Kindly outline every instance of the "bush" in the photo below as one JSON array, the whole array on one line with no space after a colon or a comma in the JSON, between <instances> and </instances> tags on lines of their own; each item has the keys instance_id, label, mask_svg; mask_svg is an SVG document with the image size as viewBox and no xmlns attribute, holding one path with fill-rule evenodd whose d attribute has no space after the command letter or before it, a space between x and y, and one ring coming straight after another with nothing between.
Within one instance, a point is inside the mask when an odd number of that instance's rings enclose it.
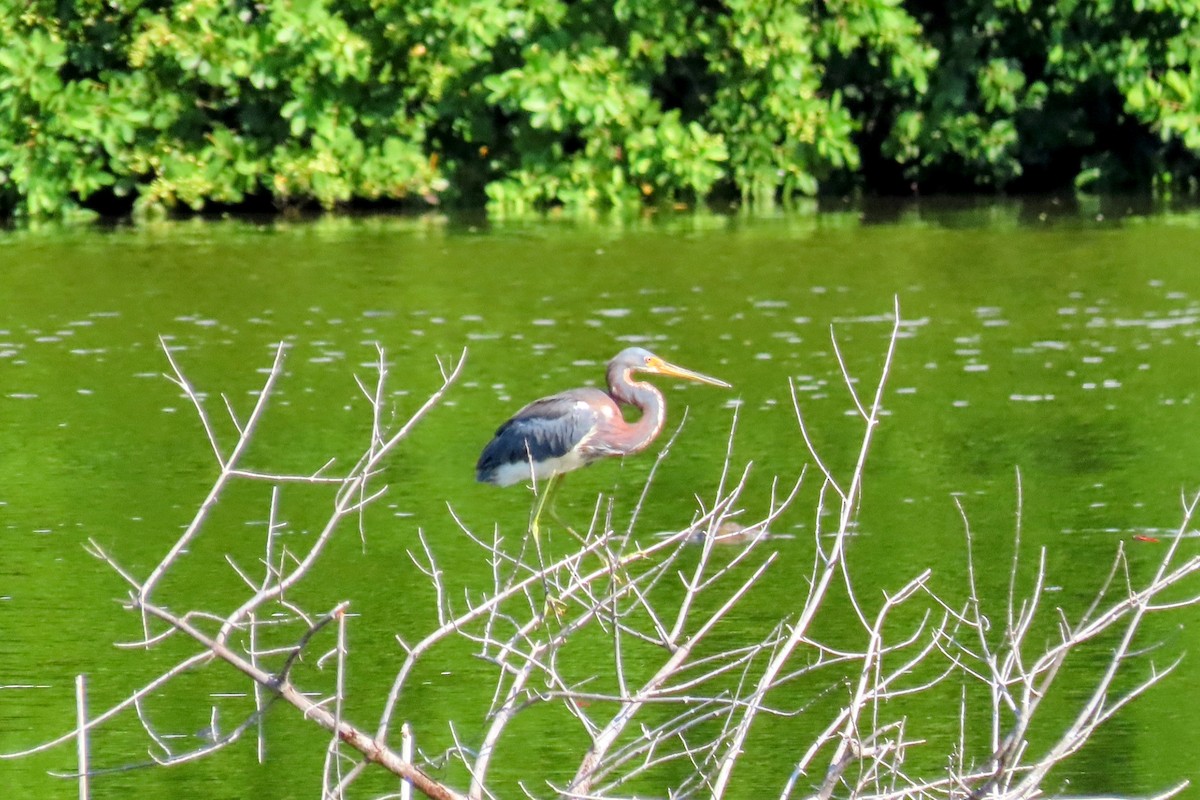
<instances>
[{"instance_id":1,"label":"bush","mask_svg":"<svg viewBox=\"0 0 1200 800\"><path fill-rule=\"evenodd\" d=\"M972 0L951 4L890 0L775 3L764 0L611 2L432 0L424 4L327 0L165 0L123 3L0 0L0 213L52 217L83 207L113 213L315 203L327 208L353 202L489 202L513 210L559 204L588 207L729 197L762 204L825 191L1101 188L1193 187L1200 144L1200 57L1190 39L1200 7L1180 0L1136 0L1130 4Z\"/></svg>"},{"instance_id":2,"label":"bush","mask_svg":"<svg viewBox=\"0 0 1200 800\"><path fill-rule=\"evenodd\" d=\"M1030 0L970 0L956 4L910 3L930 43L942 56L929 88L913 107L902 110L882 153L902 165L905 177L945 188L990 187L1040 189L1070 186L1108 190L1168 189L1179 179L1194 191L1200 142L1200 70L1193 32L1200 19L1200 4L1167 0L1035 3Z\"/></svg>"}]
</instances>

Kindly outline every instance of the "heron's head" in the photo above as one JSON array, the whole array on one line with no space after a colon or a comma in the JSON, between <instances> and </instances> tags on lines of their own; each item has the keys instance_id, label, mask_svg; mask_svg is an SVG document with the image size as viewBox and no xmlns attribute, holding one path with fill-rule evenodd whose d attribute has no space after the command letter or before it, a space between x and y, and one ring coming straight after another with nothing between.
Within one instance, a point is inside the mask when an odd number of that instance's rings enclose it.
<instances>
[{"instance_id":1,"label":"heron's head","mask_svg":"<svg viewBox=\"0 0 1200 800\"><path fill-rule=\"evenodd\" d=\"M609 374L616 372L628 375L635 372L663 375L730 389L730 384L724 381L689 370L670 363L641 347L630 347L621 351L609 363Z\"/></svg>"}]
</instances>

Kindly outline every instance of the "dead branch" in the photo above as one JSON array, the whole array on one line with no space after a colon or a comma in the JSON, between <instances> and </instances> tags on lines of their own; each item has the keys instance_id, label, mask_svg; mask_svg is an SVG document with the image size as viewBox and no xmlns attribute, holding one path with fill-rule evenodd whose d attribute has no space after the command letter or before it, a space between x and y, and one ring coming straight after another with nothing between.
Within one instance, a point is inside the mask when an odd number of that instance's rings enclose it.
<instances>
[{"instance_id":1,"label":"dead branch","mask_svg":"<svg viewBox=\"0 0 1200 800\"><path fill-rule=\"evenodd\" d=\"M725 797L759 718L806 725L807 738L789 740L792 768L778 779L781 798L880 800L1032 800L1042 794L1050 770L1073 757L1104 723L1179 669L1182 657L1139 641L1147 618L1200 604L1200 557L1180 553L1200 496L1187 499L1181 524L1150 579L1136 583L1122 548L1086 609L1051 608L1045 548L1033 560L1021 555L1023 491L1017 472L1017 521L1006 597L999 608L978 586L970 516L959 502L966 546L965 601L948 592L929 568L890 584L901 588L874 598L855 577L848 551L872 544L854 537L866 469L904 322L897 302L873 395L862 394L835 333L832 352L862 431L849 475L835 475L814 445L794 384L790 387L801 443L822 479L813 513L812 560L802 568L770 545L777 525L796 501L804 477L771 484L771 499L758 515L744 508L752 465L734 462L735 413L715 491L698 493L692 521L678 529L648 536L639 524L680 429L665 444L637 493L598 496L587 527L562 549L493 523L480 534L448 504L445 531L460 538L491 571L483 586L467 585L439 547L443 532L419 529L407 569L432 590L436 623L396 631L401 657L370 727L346 718L352 620L346 600L318 610L306 606L295 591L313 571L333 537L353 525L365 543L367 507L388 489L378 481L387 459L460 377L466 355L440 368L442 384L401 424L389 426L388 360L379 348L372 379L354 378L369 407L369 434L349 467L330 459L301 475L243 463L282 371L286 350L281 344L252 408L244 416L221 394L235 434L228 442L209 415L208 405L164 343L172 381L192 403L216 462L217 475L187 527L144 578L92 541L89 550L128 586L126 605L142 622L138 650L183 642L194 651L91 719L80 697L77 723L61 737L1 758L21 757L74 741L79 746L80 784L114 769L89 766L85 742L128 710L151 744L151 764L170 765L215 755L256 731L257 758L266 760L265 714L286 705L329 733L320 772L323 798L346 798L367 769L382 768L401 780L399 795L478 800L503 796L496 759L522 716L553 708L585 741L563 786L534 771L516 784L527 797L605 798L642 790L640 781L667 780L660 793L676 797ZM164 598L169 576L208 524L214 503L238 480L273 484L260 568L223 558L243 584L228 608L217 610L187 596ZM182 674L221 665L253 701L222 726L212 705L203 741L180 748L156 727L151 697L170 689ZM414 680L435 650L464 642L492 678L466 688L479 703L477 717L430 721L412 702ZM1029 733L1061 681L1064 664L1105 637L1112 642L1105 667L1051 742L1035 751ZM288 522L279 486L333 490L333 503L304 550L292 550L279 539ZM796 586L796 602L763 630L747 631L729 622L782 566L808 581ZM907 713L909 700L946 685L958 688L960 729L949 739ZM821 641L813 624L843 587L849 606L838 626L851 641ZM439 753L421 753L408 723L414 719L443 728L451 743ZM944 769L931 775L914 766L910 753L937 747ZM448 764L464 772L464 789L436 776ZM966 728L983 720L989 735L977 751ZM824 522L826 503L835 503L836 529ZM394 728L401 730L400 752L388 742ZM778 689L804 689L801 701ZM321 692L300 690L310 680Z\"/></svg>"}]
</instances>

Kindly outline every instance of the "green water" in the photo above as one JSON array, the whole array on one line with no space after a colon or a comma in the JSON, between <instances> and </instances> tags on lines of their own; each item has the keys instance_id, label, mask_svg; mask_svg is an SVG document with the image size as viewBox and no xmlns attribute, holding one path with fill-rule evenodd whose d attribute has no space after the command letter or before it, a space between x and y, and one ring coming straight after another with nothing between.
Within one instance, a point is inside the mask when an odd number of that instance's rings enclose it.
<instances>
[{"instance_id":1,"label":"green water","mask_svg":"<svg viewBox=\"0 0 1200 800\"><path fill-rule=\"evenodd\" d=\"M369 377L378 342L389 354L396 419L411 413L440 382L437 362L468 352L463 378L393 457L385 477L391 488L368 518L365 547L351 525L340 534L301 592L313 609L352 601L351 711L369 728L402 657L393 639L429 624L431 594L407 555L422 530L446 569L464 584L483 587L488 571L449 513L485 536L496 526L518 538L531 507L527 490L475 485L473 462L497 424L531 398L602 379L604 362L626 344L641 344L680 364L728 380L735 389L663 383L673 423L687 407L687 422L658 477L640 523L643 531L679 530L715 490L735 412L734 463L754 463L744 502L748 516L764 514L775 477L790 483L810 460L798 434L789 379L829 469L847 476L861 435L830 344L830 327L864 393L877 379L897 297L904 323L849 559L861 593L876 598L929 566L940 591L964 597L964 536L956 496L970 519L985 597L1007 592L1019 468L1027 564L1046 545L1053 601L1078 615L1124 540L1135 572L1156 559L1162 546L1132 537L1164 537L1179 522L1181 490L1199 486L1196 392L1200 298L1200 212L1134 214L1118 202L1085 211L1016 203L972 209L913 207L755 219L685 214L627 221L514 223L435 219L338 219L296 223L196 222L111 230L37 230L0 233L0 721L0 750L26 747L72 726L74 675L88 673L94 711L120 698L166 663L111 644L136 638L141 625L118 607L122 581L82 549L90 536L141 576L157 562L186 525L216 474L211 452L188 403L166 379L160 336L219 416L221 392L246 415L278 341L289 344L286 373L248 458L249 467L310 472L330 457L353 458L370 421L353 376ZM1147 792L1198 777L1196 610L1184 610L1154 631L1166 644L1162 661L1190 652L1174 678L1117 717L1048 789L1072 793ZM167 770L142 769L98 777L92 796L300 797L318 793L324 737L280 707L267 719L268 762L256 764L252 736L212 759ZM234 490L163 593L220 607L239 584L222 555L256 568L270 489L256 484ZM477 694L493 675L465 651L442 653L401 709L431 751L448 744L447 718L468 741L484 730ZM811 472L797 502L777 523L779 561L723 639L759 639L794 606L810 567L816 482ZM626 520L654 460L650 454L573 474L557 498L562 517L586 526L599 493L612 498L617 519ZM581 739L531 715L496 767L507 783L570 775ZM736 796L776 795L801 749L794 729L770 720L752 737L744 768L735 773ZM151 708L161 732L191 734L207 725L212 694L246 688L227 673L212 669L156 696ZM34 759L0 762L0 781L17 796L74 797L75 784L45 774L75 768L69 745ZM147 742L135 717L125 716L96 736L94 762L100 768L145 761ZM328 497L285 488L289 536L311 537ZM959 710L953 690L921 705L919 727L953 745ZM1067 690L1036 736L1067 723L1083 696Z\"/></svg>"}]
</instances>

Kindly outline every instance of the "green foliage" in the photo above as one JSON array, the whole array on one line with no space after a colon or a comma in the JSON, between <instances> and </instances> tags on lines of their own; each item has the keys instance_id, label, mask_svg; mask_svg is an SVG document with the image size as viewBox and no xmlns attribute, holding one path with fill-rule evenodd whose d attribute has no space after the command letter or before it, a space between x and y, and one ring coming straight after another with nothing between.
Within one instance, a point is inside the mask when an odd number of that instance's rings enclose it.
<instances>
[{"instance_id":1,"label":"green foliage","mask_svg":"<svg viewBox=\"0 0 1200 800\"><path fill-rule=\"evenodd\" d=\"M929 41L943 56L930 88L913 108L903 110L882 153L902 165L906 178L939 187L1054 188L1065 185L1103 189L1165 189L1175 178L1195 184L1200 150L1200 5L1192 0L1135 0L1131 2L1060 0L1042 3L1029 0L964 0L951 5L925 2L910 4Z\"/></svg>"},{"instance_id":2,"label":"green foliage","mask_svg":"<svg viewBox=\"0 0 1200 800\"><path fill-rule=\"evenodd\" d=\"M209 206L274 207L314 203L327 208L362 201L491 203L514 211L560 204L590 208L644 202L699 202L714 196L739 196L748 203L767 204L824 191L937 189L1174 188L1195 184L1200 141L1200 3L1166 0L1032 2L1028 0L822 0L617 0L607 3L554 0L128 0L0 0L0 213L50 217L88 208L150 214Z\"/></svg>"}]
</instances>

